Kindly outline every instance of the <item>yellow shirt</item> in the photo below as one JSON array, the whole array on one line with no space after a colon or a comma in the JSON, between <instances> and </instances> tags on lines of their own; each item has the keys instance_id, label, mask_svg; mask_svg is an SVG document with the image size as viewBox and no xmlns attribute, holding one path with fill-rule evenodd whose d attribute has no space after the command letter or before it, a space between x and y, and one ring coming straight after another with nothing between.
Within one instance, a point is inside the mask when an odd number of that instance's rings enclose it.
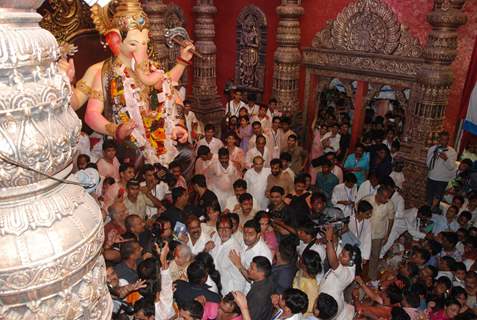
<instances>
[{"instance_id":1,"label":"yellow shirt","mask_svg":"<svg viewBox=\"0 0 477 320\"><path fill-rule=\"evenodd\" d=\"M362 199L368 201L372 205L373 209L371 219L371 227L372 239L384 239L387 233L388 227L392 220L394 220L395 211L393 203L389 200L384 204L378 204L375 199L375 195L371 195L366 197Z\"/></svg>"},{"instance_id":2,"label":"yellow shirt","mask_svg":"<svg viewBox=\"0 0 477 320\"><path fill-rule=\"evenodd\" d=\"M302 270L299 270L296 275L293 281L293 287L302 291L307 294L309 303L307 311L304 316L309 316L313 314L313 307L316 299L317 299L319 292L319 285L316 278L309 278L305 277Z\"/></svg>"}]
</instances>

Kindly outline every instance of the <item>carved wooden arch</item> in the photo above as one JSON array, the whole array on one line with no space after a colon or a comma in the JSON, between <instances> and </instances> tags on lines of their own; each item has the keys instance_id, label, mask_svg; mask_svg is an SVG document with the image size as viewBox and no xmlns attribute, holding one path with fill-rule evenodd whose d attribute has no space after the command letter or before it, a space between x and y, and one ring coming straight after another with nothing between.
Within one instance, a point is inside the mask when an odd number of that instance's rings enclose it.
<instances>
[{"instance_id":1,"label":"carved wooden arch","mask_svg":"<svg viewBox=\"0 0 477 320\"><path fill-rule=\"evenodd\" d=\"M54 35L58 42L70 42L75 38L82 35L91 34L98 35L91 17L90 7L82 0L71 0L67 1L55 0L48 0L40 7L38 11L43 17L40 23L40 26L50 31Z\"/></svg>"},{"instance_id":2,"label":"carved wooden arch","mask_svg":"<svg viewBox=\"0 0 477 320\"><path fill-rule=\"evenodd\" d=\"M260 101L264 88L265 64L267 40L267 20L263 11L254 5L248 5L242 9L237 19L236 30L237 57L235 67L235 79L236 85L245 89L248 91L257 93L258 101Z\"/></svg>"},{"instance_id":3,"label":"carved wooden arch","mask_svg":"<svg viewBox=\"0 0 477 320\"><path fill-rule=\"evenodd\" d=\"M305 89L306 114L311 115L316 101L313 96L316 92L316 84L320 81L311 81L315 78L330 77L341 79L361 80L365 82L392 86L396 91L401 91L407 88L412 89L415 85L417 72L425 62L422 56L422 48L418 40L409 33L406 27L399 22L397 16L387 4L379 0L357 0L342 10L334 20L328 22L326 27L315 35L311 47L303 49L303 60L306 67L306 76L308 80ZM367 93L374 96L371 92Z\"/></svg>"}]
</instances>

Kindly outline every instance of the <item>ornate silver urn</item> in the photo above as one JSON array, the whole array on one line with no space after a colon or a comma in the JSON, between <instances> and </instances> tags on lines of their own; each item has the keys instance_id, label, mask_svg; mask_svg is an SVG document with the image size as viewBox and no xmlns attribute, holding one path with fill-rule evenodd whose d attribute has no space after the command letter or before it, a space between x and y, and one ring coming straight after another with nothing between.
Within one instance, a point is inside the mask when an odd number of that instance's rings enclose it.
<instances>
[{"instance_id":1,"label":"ornate silver urn","mask_svg":"<svg viewBox=\"0 0 477 320\"><path fill-rule=\"evenodd\" d=\"M69 105L70 89L67 79L59 73L56 63L59 57L59 46L52 34L38 26L41 16L34 11L44 0L9 0L0 2L0 319L111 319L111 299L107 290L104 262L101 253L104 238L102 218L99 207L81 186L58 182L28 168L62 179L68 179L72 169L72 160L81 126L81 122Z\"/></svg>"}]
</instances>

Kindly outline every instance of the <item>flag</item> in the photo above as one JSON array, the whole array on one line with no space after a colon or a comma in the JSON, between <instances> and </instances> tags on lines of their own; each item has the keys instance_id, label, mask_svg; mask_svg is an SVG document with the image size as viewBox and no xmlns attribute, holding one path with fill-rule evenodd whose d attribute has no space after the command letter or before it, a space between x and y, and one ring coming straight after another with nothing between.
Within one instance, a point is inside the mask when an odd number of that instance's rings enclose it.
<instances>
[{"instance_id":1,"label":"flag","mask_svg":"<svg viewBox=\"0 0 477 320\"><path fill-rule=\"evenodd\" d=\"M466 117L464 121L463 129L468 132L472 134L477 136L477 83L474 83L474 86L470 96L469 101L467 108L467 113Z\"/></svg>"}]
</instances>

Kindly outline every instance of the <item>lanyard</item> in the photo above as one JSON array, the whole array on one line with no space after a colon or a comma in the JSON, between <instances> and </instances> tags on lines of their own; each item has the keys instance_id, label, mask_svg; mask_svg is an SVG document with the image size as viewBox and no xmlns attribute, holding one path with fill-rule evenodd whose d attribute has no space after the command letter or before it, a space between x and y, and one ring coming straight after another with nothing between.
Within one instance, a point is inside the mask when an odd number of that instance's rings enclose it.
<instances>
[{"instance_id":1,"label":"lanyard","mask_svg":"<svg viewBox=\"0 0 477 320\"><path fill-rule=\"evenodd\" d=\"M278 129L276 134L275 135L273 128L271 131L274 142L274 146L278 146Z\"/></svg>"},{"instance_id":2,"label":"lanyard","mask_svg":"<svg viewBox=\"0 0 477 320\"><path fill-rule=\"evenodd\" d=\"M352 201L352 195L353 191L352 193L353 190L348 188L349 187L344 186L346 187L344 187L347 195L347 199L348 201Z\"/></svg>"},{"instance_id":3,"label":"lanyard","mask_svg":"<svg viewBox=\"0 0 477 320\"><path fill-rule=\"evenodd\" d=\"M356 229L358 241L359 239L361 242L361 237L360 239L364 226L364 220L361 224L361 228L359 230L358 225L358 221L356 217L356 216L354 217Z\"/></svg>"},{"instance_id":4,"label":"lanyard","mask_svg":"<svg viewBox=\"0 0 477 320\"><path fill-rule=\"evenodd\" d=\"M233 100L232 99L229 103L229 111L231 111L231 115L237 115L240 108L240 103L239 101L237 108L234 104Z\"/></svg>"}]
</instances>

